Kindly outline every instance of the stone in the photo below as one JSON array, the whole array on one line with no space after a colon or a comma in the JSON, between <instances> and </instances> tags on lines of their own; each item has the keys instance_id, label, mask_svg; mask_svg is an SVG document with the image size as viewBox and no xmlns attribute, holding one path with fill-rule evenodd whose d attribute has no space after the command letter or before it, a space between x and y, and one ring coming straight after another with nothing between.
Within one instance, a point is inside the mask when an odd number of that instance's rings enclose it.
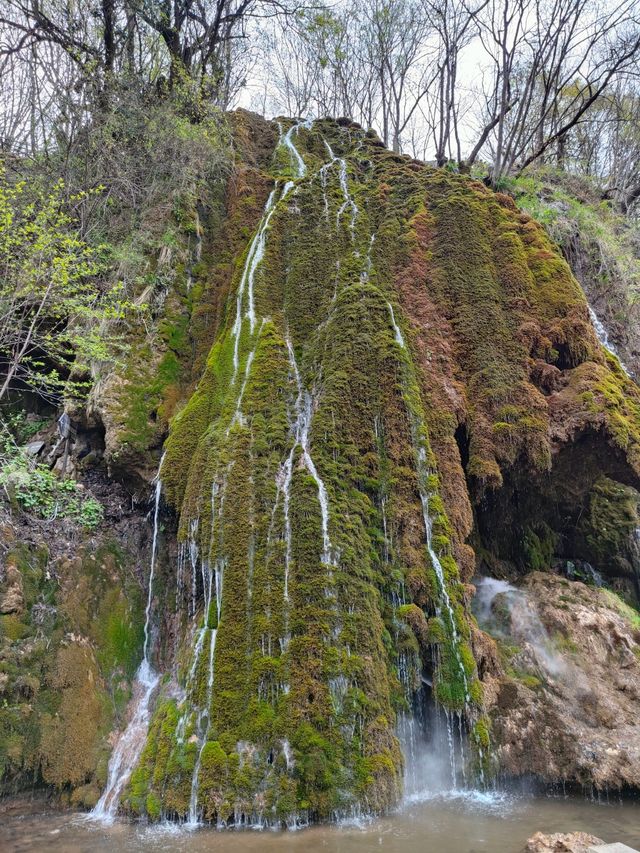
<instances>
[{"instance_id":1,"label":"stone","mask_svg":"<svg viewBox=\"0 0 640 853\"><path fill-rule=\"evenodd\" d=\"M555 833L549 836L539 832L527 841L526 853L589 853L593 846L604 843L601 839L589 834L581 832L565 833Z\"/></svg>"},{"instance_id":2,"label":"stone","mask_svg":"<svg viewBox=\"0 0 640 853\"><path fill-rule=\"evenodd\" d=\"M57 610L54 606L41 603L35 603L31 609L31 616L33 624L41 628L45 627L50 628L54 626L57 614Z\"/></svg>"},{"instance_id":3,"label":"stone","mask_svg":"<svg viewBox=\"0 0 640 853\"><path fill-rule=\"evenodd\" d=\"M512 776L532 774L549 783L563 779L581 784L587 779L598 791L640 787L640 720L638 709L640 690L640 638L623 604L603 590L546 573L532 572L520 582L532 612L536 614L548 637L547 646L536 656L532 642L523 637L520 613L516 608L499 627L513 647L520 647L509 662L519 677L487 669L485 697L493 718L492 741L495 755L503 771Z\"/></svg>"},{"instance_id":4,"label":"stone","mask_svg":"<svg viewBox=\"0 0 640 853\"><path fill-rule=\"evenodd\" d=\"M45 445L45 441L39 440L41 441L34 441L27 444L25 448L25 452L29 455L34 457L39 455Z\"/></svg>"},{"instance_id":5,"label":"stone","mask_svg":"<svg viewBox=\"0 0 640 853\"><path fill-rule=\"evenodd\" d=\"M619 843L605 844L589 847L587 853L640 853L636 849L628 847L627 844Z\"/></svg>"}]
</instances>

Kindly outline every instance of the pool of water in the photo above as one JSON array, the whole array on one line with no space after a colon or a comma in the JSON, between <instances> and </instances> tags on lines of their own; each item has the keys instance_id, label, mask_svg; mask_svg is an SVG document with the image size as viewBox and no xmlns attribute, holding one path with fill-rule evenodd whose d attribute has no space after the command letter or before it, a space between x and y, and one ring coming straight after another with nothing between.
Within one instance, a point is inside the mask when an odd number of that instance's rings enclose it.
<instances>
[{"instance_id":1,"label":"pool of water","mask_svg":"<svg viewBox=\"0 0 640 853\"><path fill-rule=\"evenodd\" d=\"M390 817L342 823L338 825L313 827L292 832L265 830L222 831L210 828L191 830L173 824L146 826L117 822L109 826L93 823L76 813L36 812L25 815L6 812L0 820L0 850L15 853L100 853L104 851L223 851L229 853L360 853L379 850L388 853L522 853L526 840L537 831L554 832L587 831L609 842L621 842L640 849L640 801L591 802L587 799L556 797L539 797L471 792L460 794L453 793L438 797L416 797Z\"/></svg>"}]
</instances>

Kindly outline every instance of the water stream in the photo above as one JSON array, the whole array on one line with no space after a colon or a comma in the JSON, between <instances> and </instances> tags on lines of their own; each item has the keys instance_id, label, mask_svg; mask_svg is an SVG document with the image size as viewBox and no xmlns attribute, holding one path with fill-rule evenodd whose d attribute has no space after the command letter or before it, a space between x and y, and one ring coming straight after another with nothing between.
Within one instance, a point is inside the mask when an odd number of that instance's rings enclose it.
<instances>
[{"instance_id":1,"label":"water stream","mask_svg":"<svg viewBox=\"0 0 640 853\"><path fill-rule=\"evenodd\" d=\"M186 826L194 828L200 825L199 799L200 771L203 753L209 737L215 676L215 651L218 626L221 615L224 560L215 558L216 534L216 498L220 488L214 480L211 499L211 528L208 556L200 555L197 543L198 518L191 522L188 551L191 555L192 597L191 617L196 618L196 582L198 562L202 576L203 611L201 627L196 630L192 664L188 675L185 700L193 688L200 660L205 648L205 641L208 635L208 653L207 686L204 702L197 708L195 722L198 750L191 780L190 803ZM254 302L254 286L256 272L265 254L270 223L278 201L284 200L295 187L294 181L287 181L279 195L277 182L269 196L257 231L250 245L236 296L236 316L232 332L234 339L233 375L232 386L236 384L240 359L240 341L243 321L247 319L253 337L257 321ZM307 438L311 413L311 401L303 392L291 343L287 341L290 359L297 386L293 447L279 474L278 485L284 494L285 529L287 540L285 579L285 598L288 603L288 573L291 556L291 534L289 518L290 487L295 449L300 444L308 468L315 471L308 449ZM234 424L244 424L242 406L261 330L266 322L262 317L260 329L246 358L242 383L236 397L235 410L226 432L228 436ZM298 179L303 177L307 168L292 139L301 126L308 126L306 121L292 126L284 135L281 128L280 144L288 149ZM328 542L328 507L324 485L315 473L319 491L324 496L323 527ZM176 734L178 740L183 739L189 712L187 701L179 719ZM212 602L215 591L217 612L216 628L210 624ZM251 600L252 569L250 564L248 596ZM247 306L243 313L245 294ZM221 492L224 501L224 483Z\"/></svg>"},{"instance_id":2,"label":"water stream","mask_svg":"<svg viewBox=\"0 0 640 853\"><path fill-rule=\"evenodd\" d=\"M329 533L329 502L327 489L317 470L311 455L309 443L309 432L312 415L313 400L310 393L303 388L291 340L287 337L286 341L291 371L295 379L297 394L295 402L294 444L289 457L285 463L288 476L285 476L286 489L285 494L285 502L287 509L285 517L289 536L290 538L290 525L288 521L288 506L293 458L296 447L300 447L302 451L302 457L304 465L316 483L321 513L321 521L323 544L322 562L329 565L334 564L333 549ZM287 540L287 548L290 555L290 539Z\"/></svg>"},{"instance_id":3,"label":"water stream","mask_svg":"<svg viewBox=\"0 0 640 853\"><path fill-rule=\"evenodd\" d=\"M268 226L274 211L277 192L277 183L268 197L260 224L250 246L236 296L236 315L232 331L234 342L233 365L234 369L232 382L235 382L239 366L239 349L243 318L243 307L245 291L248 291L248 304L245 316L249 319L251 333L253 334L256 321L254 305L254 280L256 271L264 255L266 244Z\"/></svg>"},{"instance_id":4,"label":"water stream","mask_svg":"<svg viewBox=\"0 0 640 853\"><path fill-rule=\"evenodd\" d=\"M590 317L600 344L612 355L617 359L626 375L631 378L631 374L622 360L614 344L610 341L608 333L605 327L597 315L592 307L588 304L588 309Z\"/></svg>"},{"instance_id":5,"label":"water stream","mask_svg":"<svg viewBox=\"0 0 640 853\"><path fill-rule=\"evenodd\" d=\"M115 819L121 795L141 754L145 741L151 714L151 701L161 676L154 670L150 662L150 631L153 597L153 585L157 554L159 523L159 512L162 489L161 472L164 459L163 454L155 480L155 493L153 519L153 534L144 629L143 659L136 674L132 689L133 695L129 708L130 720L125 729L120 735L111 755L109 763L107 784L97 804L87 817L91 819L108 823Z\"/></svg>"}]
</instances>

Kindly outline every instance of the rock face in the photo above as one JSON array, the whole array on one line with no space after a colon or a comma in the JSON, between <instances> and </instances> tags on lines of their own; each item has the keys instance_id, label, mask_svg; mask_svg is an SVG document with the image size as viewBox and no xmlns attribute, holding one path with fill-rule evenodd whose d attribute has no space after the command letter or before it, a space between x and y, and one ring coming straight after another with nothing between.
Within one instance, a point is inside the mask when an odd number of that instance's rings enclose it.
<instances>
[{"instance_id":1,"label":"rock face","mask_svg":"<svg viewBox=\"0 0 640 853\"><path fill-rule=\"evenodd\" d=\"M601 839L583 832L577 832L566 834L557 833L552 835L545 835L540 832L534 835L528 842L524 853L589 853L591 847L596 844L600 844L604 843Z\"/></svg>"},{"instance_id":2,"label":"rock face","mask_svg":"<svg viewBox=\"0 0 640 853\"><path fill-rule=\"evenodd\" d=\"M501 771L512 776L532 774L547 782L561 780L604 790L640 787L640 618L613 593L539 572L526 576L516 593L499 593L493 601L493 628L507 673L485 679L490 697L495 756Z\"/></svg>"},{"instance_id":3,"label":"rock face","mask_svg":"<svg viewBox=\"0 0 640 853\"><path fill-rule=\"evenodd\" d=\"M143 618L140 586L134 570L144 557L126 549L136 541L130 535L134 517L119 521L112 516L103 530L90 536L77 521L67 518L43 520L9 512L7 505L0 505L0 644L0 796L40 785L62 796L62 802L93 806L105 781L111 729L120 726L125 716L130 684L140 656ZM137 518L138 529L146 530L143 514Z\"/></svg>"}]
</instances>

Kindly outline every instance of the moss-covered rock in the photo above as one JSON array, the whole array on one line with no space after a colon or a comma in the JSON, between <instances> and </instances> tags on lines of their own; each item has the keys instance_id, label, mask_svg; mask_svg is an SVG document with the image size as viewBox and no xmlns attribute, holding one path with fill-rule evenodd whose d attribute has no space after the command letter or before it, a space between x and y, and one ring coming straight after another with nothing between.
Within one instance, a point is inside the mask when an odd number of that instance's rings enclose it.
<instances>
[{"instance_id":1,"label":"moss-covered rock","mask_svg":"<svg viewBox=\"0 0 640 853\"><path fill-rule=\"evenodd\" d=\"M179 559L176 568L177 676L181 689L158 704L144 751L124 797L125 808L134 815L186 817L196 796L198 813L211 822L319 820L358 807L383 812L400 797L403 764L395 720L432 681L431 699L462 717L475 749L477 770L485 771L489 733L468 611L469 582L477 563L470 536L484 561L516 570L548 569L567 539L549 494L562 481L572 527L580 506L559 467L565 451L584 437L606 451L606 472L593 455L578 492L589 496L592 531L612 512L626 518L631 492L616 494L614 511L596 481L604 472L632 485L640 478L640 392L597 341L582 290L543 229L508 198L471 179L392 155L362 130L331 121L269 123L243 113L234 118L236 139L244 152L228 185L225 200L207 219L197 284L188 292L178 282L185 269L179 251L170 265L175 286L157 328L163 342L156 351L145 337L120 388L122 442L136 458L157 445L170 417L162 474L164 495L178 517ZM104 629L111 649L122 647L116 606ZM609 551L620 546L609 536L592 547Z\"/></svg>"},{"instance_id":2,"label":"moss-covered rock","mask_svg":"<svg viewBox=\"0 0 640 853\"><path fill-rule=\"evenodd\" d=\"M122 720L130 690L130 683L141 656L142 628L142 608L137 580L127 571L127 559L114 542L106 542L98 548L81 548L76 557L52 559L45 547L18 545L7 555L7 570L0 584L0 596L6 605L12 589L21 589L21 606L11 605L11 612L1 617L0 640L0 790L6 792L42 783L61 791L71 791L74 804L93 805L105 780L111 728Z\"/></svg>"}]
</instances>

